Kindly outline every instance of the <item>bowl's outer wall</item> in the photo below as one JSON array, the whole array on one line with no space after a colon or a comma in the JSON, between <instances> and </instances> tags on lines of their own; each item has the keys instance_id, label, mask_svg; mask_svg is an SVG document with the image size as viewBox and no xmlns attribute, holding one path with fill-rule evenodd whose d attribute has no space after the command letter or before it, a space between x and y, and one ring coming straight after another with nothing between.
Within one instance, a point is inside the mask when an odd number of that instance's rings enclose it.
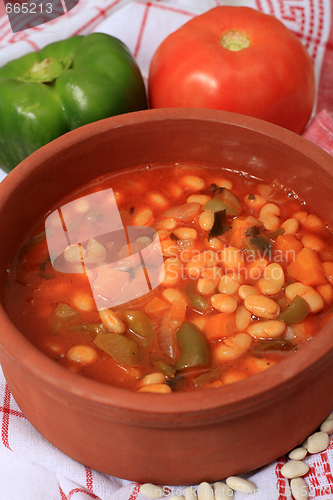
<instances>
[{"instance_id":1,"label":"bowl's outer wall","mask_svg":"<svg viewBox=\"0 0 333 500\"><path fill-rule=\"evenodd\" d=\"M8 383L15 398L25 415L42 435L61 450L78 461L97 470L118 477L140 482L152 482L158 484L197 484L203 481L214 481L253 470L274 460L302 442L307 435L315 430L328 413L332 405L326 395L333 392L332 373L332 363L324 370L304 378L291 390L282 396L274 394L259 408L254 407L252 412L234 416L232 412L219 419L218 414L210 425L199 421L196 425L187 417L188 426L176 427L170 418L170 425L158 425L142 426L133 415L132 426L120 421L111 409L102 418L95 404L89 408L77 402L75 398L64 395L60 401L52 387L43 392L37 380L32 384L24 378L25 373L20 368L16 371L6 357L0 356Z\"/></svg>"},{"instance_id":2,"label":"bowl's outer wall","mask_svg":"<svg viewBox=\"0 0 333 500\"><path fill-rule=\"evenodd\" d=\"M333 407L333 341L330 324L313 342L311 349L305 348L296 354L292 363L288 360L262 374L223 389L192 394L163 396L130 394L87 381L60 368L32 347L13 327L4 312L0 312L0 360L9 386L18 404L29 420L50 442L75 459L105 473L136 481L169 484L193 484L203 481L213 481L257 468L284 454L317 428ZM5 244L0 249L0 278L3 286L7 264L22 235L35 219L59 199L80 185L116 169L140 165L186 162L243 170L269 181L276 178L293 189L332 224L333 162L331 157L306 141L287 131L256 120L227 113L202 110L170 110L141 112L105 120L79 129L55 141L33 154L11 173L0 186L0 233Z\"/></svg>"}]
</instances>

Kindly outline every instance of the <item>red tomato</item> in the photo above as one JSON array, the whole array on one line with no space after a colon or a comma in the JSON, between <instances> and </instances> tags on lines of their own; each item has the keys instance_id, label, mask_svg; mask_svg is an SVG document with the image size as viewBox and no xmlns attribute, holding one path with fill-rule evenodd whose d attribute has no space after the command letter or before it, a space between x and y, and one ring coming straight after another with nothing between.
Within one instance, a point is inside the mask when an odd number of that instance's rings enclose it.
<instances>
[{"instance_id":1,"label":"red tomato","mask_svg":"<svg viewBox=\"0 0 333 500\"><path fill-rule=\"evenodd\" d=\"M156 50L151 62L149 77L149 94L151 108L176 107L195 107L225 110L253 116L279 125L300 134L310 118L315 98L315 78L313 66L310 56L296 36L277 19L247 7L220 6L196 17L167 37Z\"/></svg>"}]
</instances>

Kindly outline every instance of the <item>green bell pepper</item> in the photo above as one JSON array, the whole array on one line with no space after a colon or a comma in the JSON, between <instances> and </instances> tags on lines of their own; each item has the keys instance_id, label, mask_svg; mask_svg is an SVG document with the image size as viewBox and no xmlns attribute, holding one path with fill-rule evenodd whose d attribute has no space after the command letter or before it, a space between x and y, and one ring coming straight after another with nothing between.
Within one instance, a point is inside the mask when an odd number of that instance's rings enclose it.
<instances>
[{"instance_id":1,"label":"green bell pepper","mask_svg":"<svg viewBox=\"0 0 333 500\"><path fill-rule=\"evenodd\" d=\"M291 302L287 309L278 316L278 320L286 322L287 324L294 325L303 321L310 312L310 308L307 302L300 296L296 296Z\"/></svg>"},{"instance_id":2,"label":"green bell pepper","mask_svg":"<svg viewBox=\"0 0 333 500\"><path fill-rule=\"evenodd\" d=\"M87 36L77 36L50 44L38 52L30 53L8 63L0 69L0 162L6 170L10 170L36 150L65 133L88 123L116 115L148 108L144 83L137 63L127 48L120 40L102 33L94 33Z\"/></svg>"},{"instance_id":3,"label":"green bell pepper","mask_svg":"<svg viewBox=\"0 0 333 500\"><path fill-rule=\"evenodd\" d=\"M204 334L193 324L184 322L177 331L177 340L181 351L181 355L177 362L176 367L177 370L182 370L186 368L190 368L202 366L204 367L209 365L210 361L210 350L208 342Z\"/></svg>"}]
</instances>

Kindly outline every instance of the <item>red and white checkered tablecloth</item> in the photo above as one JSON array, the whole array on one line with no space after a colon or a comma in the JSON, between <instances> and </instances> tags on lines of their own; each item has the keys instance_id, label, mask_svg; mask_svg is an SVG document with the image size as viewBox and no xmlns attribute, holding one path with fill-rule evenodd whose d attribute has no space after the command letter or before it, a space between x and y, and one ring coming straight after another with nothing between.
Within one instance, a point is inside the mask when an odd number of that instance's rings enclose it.
<instances>
[{"instance_id":1,"label":"red and white checkered tablecloth","mask_svg":"<svg viewBox=\"0 0 333 500\"><path fill-rule=\"evenodd\" d=\"M11 60L32 50L36 50L54 41L76 34L87 34L93 31L102 31L120 38L131 50L138 62L145 79L147 79L150 60L159 43L169 34L194 16L218 5L246 5L277 17L298 36L309 52L314 62L317 84L317 101L312 120L304 134L306 138L316 143L329 153L333 154L333 4L330 0L159 0L153 1L135 0L80 0L74 8L57 19L35 28L13 34L5 10L3 0L0 0L0 66ZM139 484L105 475L78 463L65 455L50 444L31 426L18 407L12 396L0 368L0 500L144 500ZM287 457L280 457L275 462L244 476L254 482L258 490L249 498L253 500L291 500L289 484L279 472ZM326 451L306 458L311 470L305 477L312 498L323 500L333 500L333 443ZM169 487L170 495L180 495L185 486L183 487ZM234 496L235 500L245 499L245 494L237 492Z\"/></svg>"}]
</instances>

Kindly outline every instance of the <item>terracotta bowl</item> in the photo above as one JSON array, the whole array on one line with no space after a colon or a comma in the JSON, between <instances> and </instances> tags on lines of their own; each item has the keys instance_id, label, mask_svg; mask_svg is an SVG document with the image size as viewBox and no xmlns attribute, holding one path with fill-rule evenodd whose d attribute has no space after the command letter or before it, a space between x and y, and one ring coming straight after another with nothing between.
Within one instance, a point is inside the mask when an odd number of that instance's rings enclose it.
<instances>
[{"instance_id":1,"label":"terracotta bowl","mask_svg":"<svg viewBox=\"0 0 333 500\"><path fill-rule=\"evenodd\" d=\"M101 472L135 481L177 485L219 480L228 476L253 470L281 456L300 443L316 429L333 408L333 327L331 322L310 342L299 351L263 373L226 387L182 394L178 393L164 395L135 393L101 384L76 375L59 366L33 347L14 326L1 307L0 314L0 361L9 386L16 401L28 419L46 439L72 458ZM65 135L44 147L23 161L0 185L0 288L4 283L8 262L24 231L42 213L61 197L80 185L107 172L141 164L183 162L192 162L243 170L269 181L277 176L282 183L293 189L333 226L333 158L311 143L293 133L256 119L219 111L187 109L172 109L139 112L111 118L83 127Z\"/></svg>"}]
</instances>

